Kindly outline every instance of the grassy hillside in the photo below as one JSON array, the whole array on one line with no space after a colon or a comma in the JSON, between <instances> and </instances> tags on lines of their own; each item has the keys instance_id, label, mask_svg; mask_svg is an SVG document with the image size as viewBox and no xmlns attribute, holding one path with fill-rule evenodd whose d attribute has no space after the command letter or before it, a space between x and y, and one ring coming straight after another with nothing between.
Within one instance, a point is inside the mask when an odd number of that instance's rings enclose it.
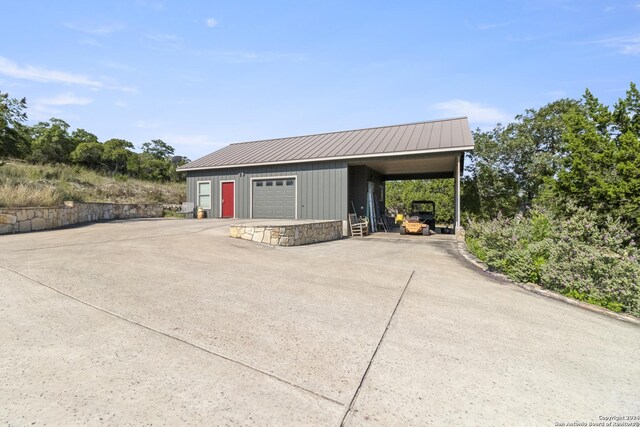
<instances>
[{"instance_id":1,"label":"grassy hillside","mask_svg":"<svg viewBox=\"0 0 640 427\"><path fill-rule=\"evenodd\" d=\"M35 165L14 161L0 162L0 207L44 206L49 207L60 205L64 200L69 200L89 202L136 203L179 203L185 200L186 188L186 183L158 183L121 177L109 177L87 169L63 165Z\"/></svg>"}]
</instances>

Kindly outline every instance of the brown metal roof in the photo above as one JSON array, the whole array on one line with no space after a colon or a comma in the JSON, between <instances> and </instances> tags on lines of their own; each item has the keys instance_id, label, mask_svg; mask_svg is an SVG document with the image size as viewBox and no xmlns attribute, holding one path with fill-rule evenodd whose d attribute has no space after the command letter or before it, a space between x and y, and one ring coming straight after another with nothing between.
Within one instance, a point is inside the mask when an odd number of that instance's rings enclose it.
<instances>
[{"instance_id":1,"label":"brown metal roof","mask_svg":"<svg viewBox=\"0 0 640 427\"><path fill-rule=\"evenodd\" d=\"M361 158L370 158L439 152L472 150L474 145L467 117L449 119L327 133L294 137L235 143L189 163L179 168L180 171L246 166L332 160L345 160Z\"/></svg>"}]
</instances>

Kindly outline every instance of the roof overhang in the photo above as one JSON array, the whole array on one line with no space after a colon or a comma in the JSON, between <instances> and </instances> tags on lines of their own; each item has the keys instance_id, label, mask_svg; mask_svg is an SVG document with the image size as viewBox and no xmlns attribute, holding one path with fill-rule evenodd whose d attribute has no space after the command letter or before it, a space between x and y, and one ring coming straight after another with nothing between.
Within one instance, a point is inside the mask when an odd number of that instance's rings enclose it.
<instances>
[{"instance_id":1,"label":"roof overhang","mask_svg":"<svg viewBox=\"0 0 640 427\"><path fill-rule=\"evenodd\" d=\"M185 168L186 167L177 168L177 172L184 172L204 170L215 170L247 167L270 166L333 161L344 161L354 165L361 164L366 165L384 175L394 176L404 174L424 173L427 169L431 174L444 172L453 174L455 159L464 152L474 150L474 145L460 147L410 151L374 154L343 156L294 160L257 163L251 163ZM436 167L432 171L429 167Z\"/></svg>"},{"instance_id":2,"label":"roof overhang","mask_svg":"<svg viewBox=\"0 0 640 427\"><path fill-rule=\"evenodd\" d=\"M456 162L461 162L461 170L463 167L464 151L459 150L454 152L444 152L410 156L404 157L372 158L353 161L348 164L354 166L363 165L373 169L381 175L385 181L392 180L453 178L455 172Z\"/></svg>"}]
</instances>

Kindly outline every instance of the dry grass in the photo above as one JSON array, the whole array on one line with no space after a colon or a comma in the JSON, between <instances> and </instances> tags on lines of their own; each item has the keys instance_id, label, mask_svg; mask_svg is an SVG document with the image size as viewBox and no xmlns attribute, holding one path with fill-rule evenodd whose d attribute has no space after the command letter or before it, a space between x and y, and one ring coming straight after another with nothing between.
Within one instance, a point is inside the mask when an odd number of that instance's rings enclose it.
<instances>
[{"instance_id":1,"label":"dry grass","mask_svg":"<svg viewBox=\"0 0 640 427\"><path fill-rule=\"evenodd\" d=\"M62 165L35 165L18 162L7 162L0 165L0 207L12 207L41 206L45 207L58 206L65 200L92 202L131 203L179 203L185 200L186 192L186 183L169 183L163 184L120 177L116 179L112 177L102 175L87 169Z\"/></svg>"},{"instance_id":2,"label":"dry grass","mask_svg":"<svg viewBox=\"0 0 640 427\"><path fill-rule=\"evenodd\" d=\"M39 206L45 206L47 207L60 205L63 200L62 196L55 188L44 186L31 185L27 183L9 184L11 183L0 183L0 207L16 207Z\"/></svg>"}]
</instances>

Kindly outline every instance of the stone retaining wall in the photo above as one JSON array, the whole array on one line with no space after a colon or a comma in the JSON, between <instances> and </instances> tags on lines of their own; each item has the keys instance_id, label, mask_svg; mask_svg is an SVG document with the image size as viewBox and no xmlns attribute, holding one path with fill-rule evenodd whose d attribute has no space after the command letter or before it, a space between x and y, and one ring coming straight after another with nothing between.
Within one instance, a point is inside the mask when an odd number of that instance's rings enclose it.
<instances>
[{"instance_id":1,"label":"stone retaining wall","mask_svg":"<svg viewBox=\"0 0 640 427\"><path fill-rule=\"evenodd\" d=\"M71 202L64 202L64 206L55 208L36 207L14 208L0 208L0 234L18 233L50 229L81 223L106 220L137 218L161 217L163 209L160 204L123 204L101 203L82 203L69 201Z\"/></svg>"},{"instance_id":2,"label":"stone retaining wall","mask_svg":"<svg viewBox=\"0 0 640 427\"><path fill-rule=\"evenodd\" d=\"M281 246L293 246L310 244L333 240L342 239L343 226L342 221L317 221L297 224L273 226L251 225L234 225L230 226L230 236L247 240Z\"/></svg>"}]
</instances>

